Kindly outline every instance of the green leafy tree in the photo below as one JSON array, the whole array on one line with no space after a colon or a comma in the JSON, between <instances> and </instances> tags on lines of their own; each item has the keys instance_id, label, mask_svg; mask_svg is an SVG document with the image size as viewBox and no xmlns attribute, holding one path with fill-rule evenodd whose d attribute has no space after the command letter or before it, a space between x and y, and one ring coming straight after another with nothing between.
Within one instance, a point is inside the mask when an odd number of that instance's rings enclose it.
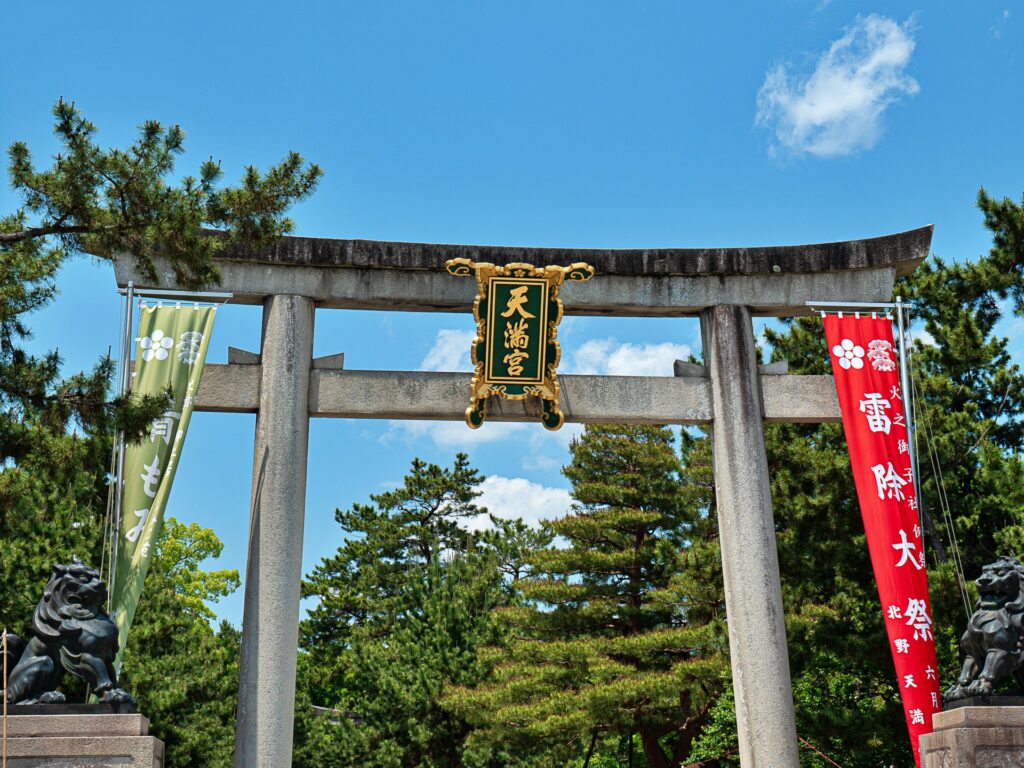
<instances>
[{"instance_id":1,"label":"green leafy tree","mask_svg":"<svg viewBox=\"0 0 1024 768\"><path fill-rule=\"evenodd\" d=\"M200 563L219 557L223 545L213 532L194 523L186 525L170 517L166 518L149 573L145 591L125 653L120 682L138 698L140 709L150 720L153 733L164 741L168 768L228 768L232 763L238 681L239 633L225 621L216 632L210 625L216 616L208 605L238 589L239 579L237 570L202 570Z\"/></svg>"},{"instance_id":2,"label":"green leafy tree","mask_svg":"<svg viewBox=\"0 0 1024 768\"><path fill-rule=\"evenodd\" d=\"M996 329L1010 299L1020 307L1021 209L1008 201L995 202L982 193L978 199L995 240L991 254L961 265L932 257L896 287L911 299L915 324L923 331L913 348L912 368L917 394L918 450L922 479L930 585L942 683L953 680L958 670L956 643L966 618L948 543L951 522L969 580L995 555L1024 553L1024 488L1021 457L1024 408L1024 379ZM912 765L912 758L841 425L767 424L766 434L793 681L803 766L829 766L815 748L843 766ZM802 318L765 332L773 359L788 359L793 373L831 373L820 319ZM734 764L735 726L731 701L723 698L692 756L694 760L726 755L724 764Z\"/></svg>"},{"instance_id":3,"label":"green leafy tree","mask_svg":"<svg viewBox=\"0 0 1024 768\"><path fill-rule=\"evenodd\" d=\"M61 100L54 109L55 129L61 148L48 169L36 168L24 143L9 148L9 179L22 205L0 218L0 623L24 636L31 635L31 615L54 566L75 556L98 567L103 563L109 468L114 435L121 430L130 442L142 436L152 419L166 408L167 397L111 398L112 362L104 357L92 371L63 377L58 351L34 355L28 348L31 313L55 300L56 277L64 259L84 251L100 255L131 250L144 272L152 275L155 255L168 260L182 285L196 287L217 279L211 257L227 247L260 247L291 228L285 209L312 192L321 172L294 154L264 174L248 168L239 187L223 187L217 163L204 163L197 178L171 179L177 157L183 152L183 131L151 121L141 127L139 139L126 149L104 149L96 143L96 129L70 104ZM220 553L220 544L208 530L168 523L130 641L125 662L126 685L138 696L157 733L168 743L168 767L229 764L233 711L237 688L237 633L226 625L214 634L207 622L213 617L205 603L237 586L237 573L200 570L198 561ZM63 690L70 700L81 700L86 691L66 678Z\"/></svg>"},{"instance_id":4,"label":"green leafy tree","mask_svg":"<svg viewBox=\"0 0 1024 768\"><path fill-rule=\"evenodd\" d=\"M171 179L176 161L183 151L184 132L178 127L145 122L136 141L125 149L103 149L96 141L96 129L71 103L60 100L54 108L54 130L61 147L49 169L37 169L25 144L17 141L8 150L10 184L22 203L18 209L0 217L0 584L0 623L25 634L36 602L55 562L68 562L73 554L98 567L104 559L102 543L108 494L107 477L114 433L122 429L130 441L140 436L150 421L166 407L166 397L110 398L113 363L104 357L92 371L62 377L58 351L35 355L27 349L30 313L52 302L57 294L56 276L65 258L85 251L98 254L131 251L145 272L153 275L153 257L158 253L169 261L182 285L197 286L217 279L212 257L225 247L257 247L290 230L287 208L313 191L322 171L293 153L265 174L248 167L239 187L221 187L218 163L203 163L198 178ZM210 226L221 233L211 238Z\"/></svg>"},{"instance_id":5,"label":"green leafy tree","mask_svg":"<svg viewBox=\"0 0 1024 768\"><path fill-rule=\"evenodd\" d=\"M588 425L582 436L571 444L572 461L563 471L571 481L576 502L572 513L549 524L561 540L526 557L533 573L515 584L525 603L501 611L516 636L507 648L491 648L486 659L494 665L490 681L477 687L451 687L444 703L478 728L470 738L472 744L507 745L515 751L566 764L582 755L584 764L608 759L596 749L635 734L650 767L680 766L717 695L724 664L724 617L720 576L715 556L707 557L707 547L718 547L706 494L696 488L685 492L680 476L683 470L670 430L660 426ZM683 439L688 455L695 447L688 435Z\"/></svg>"},{"instance_id":6,"label":"green leafy tree","mask_svg":"<svg viewBox=\"0 0 1024 768\"><path fill-rule=\"evenodd\" d=\"M347 538L334 556L321 561L304 585L304 594L320 600L301 627L300 681L306 682L299 700L328 708L327 714L316 717L299 711L296 730L296 765L357 765L383 768L515 765L506 755L488 752L466 755L464 743L469 729L465 719L438 705L445 684L473 684L485 673L476 649L501 640L491 611L507 598L501 567L515 568L515 554L530 538L520 525L508 524L509 539L494 533L474 538L463 525L466 520L486 512L475 504L483 478L460 453L449 469L415 459L402 487L335 514Z\"/></svg>"}]
</instances>

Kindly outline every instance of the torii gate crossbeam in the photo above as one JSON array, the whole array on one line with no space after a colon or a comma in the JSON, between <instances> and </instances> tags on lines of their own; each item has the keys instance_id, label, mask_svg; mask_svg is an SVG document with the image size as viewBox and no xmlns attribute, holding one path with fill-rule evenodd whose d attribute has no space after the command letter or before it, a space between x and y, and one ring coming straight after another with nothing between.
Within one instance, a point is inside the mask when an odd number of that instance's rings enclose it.
<instances>
[{"instance_id":1,"label":"torii gate crossbeam","mask_svg":"<svg viewBox=\"0 0 1024 768\"><path fill-rule=\"evenodd\" d=\"M757 366L751 317L807 315L806 301L889 302L896 277L909 274L929 252L931 226L895 235L827 244L759 248L610 250L508 248L287 237L261 253L234 252L218 259L223 288L238 302L264 305L261 354L232 351L227 365L208 365L197 398L196 410L257 413L235 756L235 768L278 768L291 762L308 430L309 417L461 420L468 395L468 373L344 371L341 355L311 358L315 307L413 311L469 311L476 287L444 273L444 260L459 257L494 263L567 264L583 260L595 267L598 275L586 284L564 286L565 313L619 316L700 316L706 367L678 364L675 377L560 376L562 408L567 421L704 424L712 429L715 481L741 764L746 768L796 768L799 763L763 426L764 421L838 422L839 414L831 376L786 376ZM134 281L137 288L175 288L172 270L158 263L159 285L145 279L128 254L114 260L118 285ZM492 400L489 420L534 420L528 404Z\"/></svg>"}]
</instances>

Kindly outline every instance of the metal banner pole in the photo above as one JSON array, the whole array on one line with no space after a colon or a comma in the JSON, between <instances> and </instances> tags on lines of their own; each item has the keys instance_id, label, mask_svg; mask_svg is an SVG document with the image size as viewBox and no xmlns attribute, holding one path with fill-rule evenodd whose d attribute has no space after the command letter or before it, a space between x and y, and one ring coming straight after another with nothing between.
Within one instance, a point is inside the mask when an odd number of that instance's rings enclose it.
<instances>
[{"instance_id":1,"label":"metal banner pole","mask_svg":"<svg viewBox=\"0 0 1024 768\"><path fill-rule=\"evenodd\" d=\"M7 665L7 653L8 639L6 627L3 631L3 713L2 736L2 768L6 768L7 764Z\"/></svg>"},{"instance_id":2,"label":"metal banner pole","mask_svg":"<svg viewBox=\"0 0 1024 768\"><path fill-rule=\"evenodd\" d=\"M900 370L900 384L907 427L909 457L913 471L915 496L918 504L917 510L922 533L921 544L923 555L925 538L923 534L925 530L923 514L923 498L921 492L919 470L916 457L915 442L915 429L909 381L909 371L905 333L904 305L901 296L897 296L895 310L897 318Z\"/></svg>"},{"instance_id":3,"label":"metal banner pole","mask_svg":"<svg viewBox=\"0 0 1024 768\"><path fill-rule=\"evenodd\" d=\"M114 593L119 545L125 445L123 432L119 432L117 440L117 466L115 482L114 520L112 531L113 539L111 562L109 596ZM124 395L128 390L132 343L134 283L129 281L126 291L126 314L123 339L120 374L118 385L118 397ZM112 598L108 596L108 601Z\"/></svg>"}]
</instances>

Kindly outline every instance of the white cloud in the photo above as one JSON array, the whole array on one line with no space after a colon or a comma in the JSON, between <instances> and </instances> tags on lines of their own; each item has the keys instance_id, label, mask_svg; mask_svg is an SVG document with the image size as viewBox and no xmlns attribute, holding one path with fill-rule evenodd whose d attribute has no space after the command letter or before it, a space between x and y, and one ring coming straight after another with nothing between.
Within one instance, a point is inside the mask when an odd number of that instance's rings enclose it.
<instances>
[{"instance_id":1,"label":"white cloud","mask_svg":"<svg viewBox=\"0 0 1024 768\"><path fill-rule=\"evenodd\" d=\"M902 96L917 94L920 85L906 71L915 47L912 19L901 24L887 17L873 14L857 18L817 61L811 74L791 73L786 64L780 64L769 70L758 94L757 123L773 129L777 146L798 154L805 153L821 157L834 157L873 147L882 136L884 111Z\"/></svg>"},{"instance_id":2,"label":"white cloud","mask_svg":"<svg viewBox=\"0 0 1024 768\"><path fill-rule=\"evenodd\" d=\"M543 470L558 469L569 462L569 445L573 438L577 437L583 433L584 425L576 423L566 423L558 431L551 431L544 429L533 429L529 434L529 450L521 456L521 465L524 470Z\"/></svg>"},{"instance_id":3,"label":"white cloud","mask_svg":"<svg viewBox=\"0 0 1024 768\"><path fill-rule=\"evenodd\" d=\"M527 524L536 525L541 519L551 519L563 516L568 512L572 501L569 493L566 489L549 487L521 478L509 478L491 475L480 485L481 495L477 500L478 504L487 508L489 512L499 518L508 519L522 518ZM485 516L479 516L467 521L466 525L471 530L480 530L489 526L489 519Z\"/></svg>"},{"instance_id":4,"label":"white cloud","mask_svg":"<svg viewBox=\"0 0 1024 768\"><path fill-rule=\"evenodd\" d=\"M418 370L423 371L472 371L470 360L470 348L475 335L474 331L454 329L442 329L437 332L434 344L421 363Z\"/></svg>"},{"instance_id":5,"label":"white cloud","mask_svg":"<svg viewBox=\"0 0 1024 768\"><path fill-rule=\"evenodd\" d=\"M1010 9L1004 9L996 23L991 26L989 31L993 38L997 39L1002 39L1004 35L1006 26L1011 14Z\"/></svg>"},{"instance_id":6,"label":"white cloud","mask_svg":"<svg viewBox=\"0 0 1024 768\"><path fill-rule=\"evenodd\" d=\"M471 429L462 421L425 421L393 421L389 429L380 437L380 442L387 444L399 439L411 444L420 439L429 438L438 448L466 451L483 444L509 439L513 434L522 432L529 426L525 423L509 422L494 422L486 421L479 429Z\"/></svg>"},{"instance_id":7,"label":"white cloud","mask_svg":"<svg viewBox=\"0 0 1024 768\"><path fill-rule=\"evenodd\" d=\"M627 375L640 376L672 376L674 360L687 360L692 350L688 345L669 342L636 345L629 343L619 343L613 338L588 340L578 347L573 354L571 365L566 367L566 372L585 374Z\"/></svg>"},{"instance_id":8,"label":"white cloud","mask_svg":"<svg viewBox=\"0 0 1024 768\"><path fill-rule=\"evenodd\" d=\"M509 424L485 423L480 429L470 430L463 422L421 421L394 421L381 437L380 442L388 444L397 439L411 444L420 439L429 438L438 447L448 449L467 450L474 446L506 438L509 434L525 427L521 424ZM436 334L434 343L418 367L419 371L448 372L471 372L470 349L476 331L456 329L440 329Z\"/></svg>"},{"instance_id":9,"label":"white cloud","mask_svg":"<svg viewBox=\"0 0 1024 768\"><path fill-rule=\"evenodd\" d=\"M468 451L479 445L512 439L525 440L530 447L522 452L520 465L526 471L557 469L569 461L568 447L571 440L582 433L583 425L567 424L556 432L549 432L536 423L502 422L486 421L480 429L471 430L461 421L394 421L379 440L386 444L399 440L411 445L426 438L440 449ZM692 349L687 345L668 342L653 344L619 343L614 337L587 341L572 353L572 359L561 366L560 373L574 373L647 376L673 376L673 361L688 358ZM437 332L434 344L419 366L422 371L470 371L469 350L475 332L453 329L442 329Z\"/></svg>"}]
</instances>

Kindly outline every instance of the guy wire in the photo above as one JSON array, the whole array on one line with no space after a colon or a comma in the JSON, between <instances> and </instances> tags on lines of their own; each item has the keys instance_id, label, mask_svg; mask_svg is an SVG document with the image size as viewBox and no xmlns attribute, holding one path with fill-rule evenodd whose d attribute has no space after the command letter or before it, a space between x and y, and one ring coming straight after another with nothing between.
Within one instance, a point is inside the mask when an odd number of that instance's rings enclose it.
<instances>
[{"instance_id":1,"label":"guy wire","mask_svg":"<svg viewBox=\"0 0 1024 768\"><path fill-rule=\"evenodd\" d=\"M966 616L969 620L971 614L970 599L966 584L960 551L944 482L941 464L930 419L923 404L918 405L919 377L916 367L911 366L911 387L914 406L921 415L920 423L925 425L925 445L936 482L936 490L943 521L947 530L947 536L950 546L955 573ZM910 332L911 346L913 343L913 336Z\"/></svg>"},{"instance_id":2,"label":"guy wire","mask_svg":"<svg viewBox=\"0 0 1024 768\"><path fill-rule=\"evenodd\" d=\"M117 469L119 442L116 435L111 447L110 466L106 510L104 522L101 555L100 574L113 586L110 580L111 573L105 573L105 566L113 567L113 537L112 526L114 513L113 509L116 497ZM119 301L118 328L118 362L116 394L120 394L121 373L120 369L123 358L125 315L127 302ZM108 592L107 609L109 613L111 606L111 598Z\"/></svg>"}]
</instances>

